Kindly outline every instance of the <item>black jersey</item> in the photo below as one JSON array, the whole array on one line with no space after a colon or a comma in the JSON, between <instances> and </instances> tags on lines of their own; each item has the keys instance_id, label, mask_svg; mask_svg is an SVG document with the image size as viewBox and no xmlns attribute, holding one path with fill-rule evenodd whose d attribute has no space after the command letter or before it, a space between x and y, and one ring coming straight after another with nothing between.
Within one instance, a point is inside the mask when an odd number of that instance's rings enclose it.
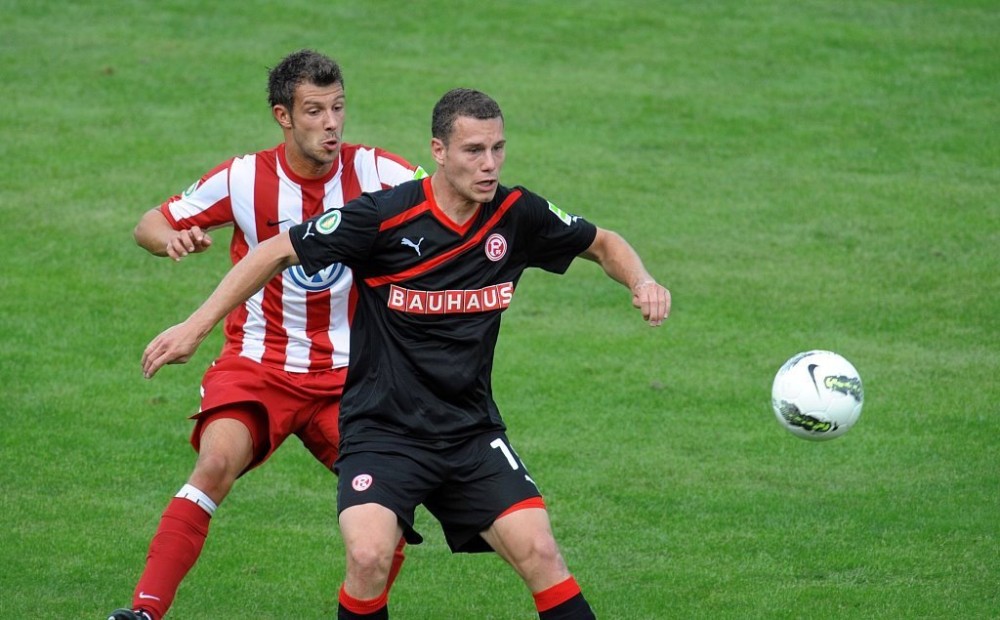
<instances>
[{"instance_id":1,"label":"black jersey","mask_svg":"<svg viewBox=\"0 0 1000 620\"><path fill-rule=\"evenodd\" d=\"M528 266L563 274L574 258L589 247L597 235L595 225L566 213L525 188L500 186L493 201L482 205L472 219L459 227L435 205L430 177L364 196L290 229L291 242L305 271L311 274L338 262L352 268L358 293L357 308L351 327L351 351L348 376L341 405L341 454L364 444L413 440L446 442L484 431L505 429L492 395L491 373L502 311L511 303L520 276Z\"/></svg>"}]
</instances>

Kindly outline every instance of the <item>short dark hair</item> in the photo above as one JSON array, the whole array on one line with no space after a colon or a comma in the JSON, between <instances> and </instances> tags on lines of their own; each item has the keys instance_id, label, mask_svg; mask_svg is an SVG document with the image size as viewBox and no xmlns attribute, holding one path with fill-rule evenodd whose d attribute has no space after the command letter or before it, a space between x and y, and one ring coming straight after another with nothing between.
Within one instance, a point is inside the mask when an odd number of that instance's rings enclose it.
<instances>
[{"instance_id":1,"label":"short dark hair","mask_svg":"<svg viewBox=\"0 0 1000 620\"><path fill-rule=\"evenodd\" d=\"M486 120L496 118L504 119L499 104L486 94L476 90L461 88L457 88L447 92L437 103L434 108L432 118L432 137L437 138L446 143L454 128L455 119L461 116L471 117L480 120Z\"/></svg>"},{"instance_id":2,"label":"short dark hair","mask_svg":"<svg viewBox=\"0 0 1000 620\"><path fill-rule=\"evenodd\" d=\"M290 111L292 110L295 90L299 84L308 83L323 87L338 83L343 86L343 78L341 70L336 61L313 50L304 49L288 55L275 67L269 70L268 89L270 106L283 105Z\"/></svg>"}]
</instances>

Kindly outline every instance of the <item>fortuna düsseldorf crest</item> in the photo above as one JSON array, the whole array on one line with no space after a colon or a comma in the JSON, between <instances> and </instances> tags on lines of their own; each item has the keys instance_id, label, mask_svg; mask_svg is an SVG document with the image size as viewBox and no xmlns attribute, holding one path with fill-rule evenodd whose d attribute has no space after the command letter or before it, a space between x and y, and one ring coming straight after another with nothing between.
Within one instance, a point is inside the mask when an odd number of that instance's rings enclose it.
<instances>
[{"instance_id":1,"label":"fortuna d\u00fcsseldorf crest","mask_svg":"<svg viewBox=\"0 0 1000 620\"><path fill-rule=\"evenodd\" d=\"M498 261L506 254L507 248L507 242L505 238L498 233L494 233L487 238L484 249L488 259L494 262Z\"/></svg>"}]
</instances>

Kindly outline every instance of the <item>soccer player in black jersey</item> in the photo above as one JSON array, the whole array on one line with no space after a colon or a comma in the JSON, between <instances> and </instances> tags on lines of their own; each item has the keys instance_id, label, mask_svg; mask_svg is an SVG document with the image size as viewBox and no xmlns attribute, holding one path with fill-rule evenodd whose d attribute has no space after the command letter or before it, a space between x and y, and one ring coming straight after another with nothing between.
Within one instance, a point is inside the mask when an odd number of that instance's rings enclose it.
<instances>
[{"instance_id":1,"label":"soccer player in black jersey","mask_svg":"<svg viewBox=\"0 0 1000 620\"><path fill-rule=\"evenodd\" d=\"M540 492L508 440L491 388L492 363L502 312L511 302L522 272L531 266L562 274L577 255L599 263L609 276L630 289L633 304L651 326L659 326L670 312L670 292L653 279L632 247L620 236L567 213L525 188L499 185L505 151L504 120L496 101L475 90L458 89L447 92L433 109L431 151L437 167L433 176L362 197L264 242L230 271L207 301L184 322L163 332L148 345L143 356L143 371L148 378L165 364L186 362L214 325L279 271L300 263L309 274L339 261L354 270L359 303L351 332L351 358L341 409L341 446L337 463L339 520L347 554L347 574L339 595L339 618L388 618L387 599L383 592L393 552L401 535L414 544L422 540L413 527L415 506L423 504L440 522L453 552L495 551L517 571L533 595L540 619L594 618L593 613L560 554Z\"/></svg>"}]
</instances>

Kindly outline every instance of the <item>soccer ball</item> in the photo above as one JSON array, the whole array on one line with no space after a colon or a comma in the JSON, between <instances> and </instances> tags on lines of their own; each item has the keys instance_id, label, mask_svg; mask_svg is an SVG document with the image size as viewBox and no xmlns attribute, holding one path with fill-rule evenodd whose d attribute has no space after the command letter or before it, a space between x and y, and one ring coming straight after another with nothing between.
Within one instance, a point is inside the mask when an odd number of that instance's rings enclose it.
<instances>
[{"instance_id":1,"label":"soccer ball","mask_svg":"<svg viewBox=\"0 0 1000 620\"><path fill-rule=\"evenodd\" d=\"M860 375L852 364L840 355L829 351L815 350L797 354L788 360L777 372L772 387L772 406L779 423L787 430L798 437L815 441L829 440L845 434L858 420L863 404L863 390Z\"/></svg>"}]
</instances>

